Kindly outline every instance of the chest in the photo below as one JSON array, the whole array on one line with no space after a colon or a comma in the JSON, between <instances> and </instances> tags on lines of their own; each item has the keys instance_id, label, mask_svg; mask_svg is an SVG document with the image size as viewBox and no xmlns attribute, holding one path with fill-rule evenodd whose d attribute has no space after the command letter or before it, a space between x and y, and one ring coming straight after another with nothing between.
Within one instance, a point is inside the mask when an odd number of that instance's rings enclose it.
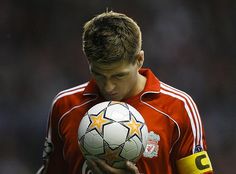
<instances>
[{"instance_id":1,"label":"chest","mask_svg":"<svg viewBox=\"0 0 236 174\"><path fill-rule=\"evenodd\" d=\"M150 135L149 142L146 149L146 153L150 155L153 152L161 154L161 153L165 153L170 151L176 135L175 127L175 123L167 116L158 110L141 103L137 105L133 105L142 115L146 123ZM60 127L60 132L62 136L64 143L64 153L65 157L69 160L76 159L78 155L81 156L81 153L79 149L78 140L78 130L80 122L87 111L92 105L87 105L89 106L79 107L71 111L65 116L61 122ZM158 147L158 152L156 151ZM157 106L154 108L158 108Z\"/></svg>"}]
</instances>

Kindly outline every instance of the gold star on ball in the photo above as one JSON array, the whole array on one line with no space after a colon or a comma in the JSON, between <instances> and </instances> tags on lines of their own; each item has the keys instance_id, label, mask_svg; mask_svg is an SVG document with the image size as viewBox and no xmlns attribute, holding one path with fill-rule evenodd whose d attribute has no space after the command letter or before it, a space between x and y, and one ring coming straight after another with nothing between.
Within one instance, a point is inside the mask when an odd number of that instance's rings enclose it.
<instances>
[{"instance_id":1,"label":"gold star on ball","mask_svg":"<svg viewBox=\"0 0 236 174\"><path fill-rule=\"evenodd\" d=\"M106 161L106 163L112 166L113 165L115 161L120 161L124 159L119 155L121 153L122 149L122 148L120 145L119 147L115 149L111 149L107 143L104 144L106 144L105 147L105 154L99 155L99 159L100 158Z\"/></svg>"},{"instance_id":2,"label":"gold star on ball","mask_svg":"<svg viewBox=\"0 0 236 174\"><path fill-rule=\"evenodd\" d=\"M109 123L112 122L108 119L104 117L105 111L104 109L103 111L102 111L97 115L90 115L90 122L91 122L88 128L90 130L95 129L100 133L102 133L102 129L104 125Z\"/></svg>"},{"instance_id":3,"label":"gold star on ball","mask_svg":"<svg viewBox=\"0 0 236 174\"><path fill-rule=\"evenodd\" d=\"M137 135L141 140L141 129L143 125L143 123L137 121L135 117L131 114L131 120L128 122L123 122L124 125L129 128L129 137L131 137L135 135Z\"/></svg>"}]
</instances>

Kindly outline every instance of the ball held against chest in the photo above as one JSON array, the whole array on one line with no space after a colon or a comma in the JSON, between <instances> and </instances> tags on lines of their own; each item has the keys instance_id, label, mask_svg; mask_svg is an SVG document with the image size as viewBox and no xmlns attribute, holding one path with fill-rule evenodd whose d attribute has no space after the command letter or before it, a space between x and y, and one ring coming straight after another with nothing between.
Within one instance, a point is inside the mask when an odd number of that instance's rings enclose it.
<instances>
[{"instance_id":1,"label":"ball held against chest","mask_svg":"<svg viewBox=\"0 0 236 174\"><path fill-rule=\"evenodd\" d=\"M126 103L122 102L111 101L108 101L97 104L89 109L81 121L79 126L78 133L78 138L81 150L85 158L88 156L95 156L104 160L110 165L114 167L120 168L124 167L125 160L129 160L135 162L141 157L144 151L147 144L148 130L144 120L141 114L133 107Z\"/></svg>"}]
</instances>

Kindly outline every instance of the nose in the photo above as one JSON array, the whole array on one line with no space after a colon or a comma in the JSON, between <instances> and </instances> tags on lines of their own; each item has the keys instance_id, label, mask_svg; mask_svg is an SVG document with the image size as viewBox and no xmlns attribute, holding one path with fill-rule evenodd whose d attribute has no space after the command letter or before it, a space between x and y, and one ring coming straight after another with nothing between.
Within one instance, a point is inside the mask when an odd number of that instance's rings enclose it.
<instances>
[{"instance_id":1,"label":"nose","mask_svg":"<svg viewBox=\"0 0 236 174\"><path fill-rule=\"evenodd\" d=\"M106 93L110 93L114 90L115 86L116 85L109 80L107 80L104 85L104 89Z\"/></svg>"}]
</instances>

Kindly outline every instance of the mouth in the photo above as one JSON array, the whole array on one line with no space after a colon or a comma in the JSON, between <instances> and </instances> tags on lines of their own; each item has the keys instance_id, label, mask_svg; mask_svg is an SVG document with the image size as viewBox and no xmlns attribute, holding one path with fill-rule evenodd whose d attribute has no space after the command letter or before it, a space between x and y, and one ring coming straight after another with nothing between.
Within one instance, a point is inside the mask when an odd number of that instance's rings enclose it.
<instances>
[{"instance_id":1,"label":"mouth","mask_svg":"<svg viewBox=\"0 0 236 174\"><path fill-rule=\"evenodd\" d=\"M113 100L117 97L118 93L106 93L105 95L105 99L106 98L110 100Z\"/></svg>"},{"instance_id":2,"label":"mouth","mask_svg":"<svg viewBox=\"0 0 236 174\"><path fill-rule=\"evenodd\" d=\"M107 96L113 97L117 96L117 93L113 93L111 94L107 94Z\"/></svg>"}]
</instances>

